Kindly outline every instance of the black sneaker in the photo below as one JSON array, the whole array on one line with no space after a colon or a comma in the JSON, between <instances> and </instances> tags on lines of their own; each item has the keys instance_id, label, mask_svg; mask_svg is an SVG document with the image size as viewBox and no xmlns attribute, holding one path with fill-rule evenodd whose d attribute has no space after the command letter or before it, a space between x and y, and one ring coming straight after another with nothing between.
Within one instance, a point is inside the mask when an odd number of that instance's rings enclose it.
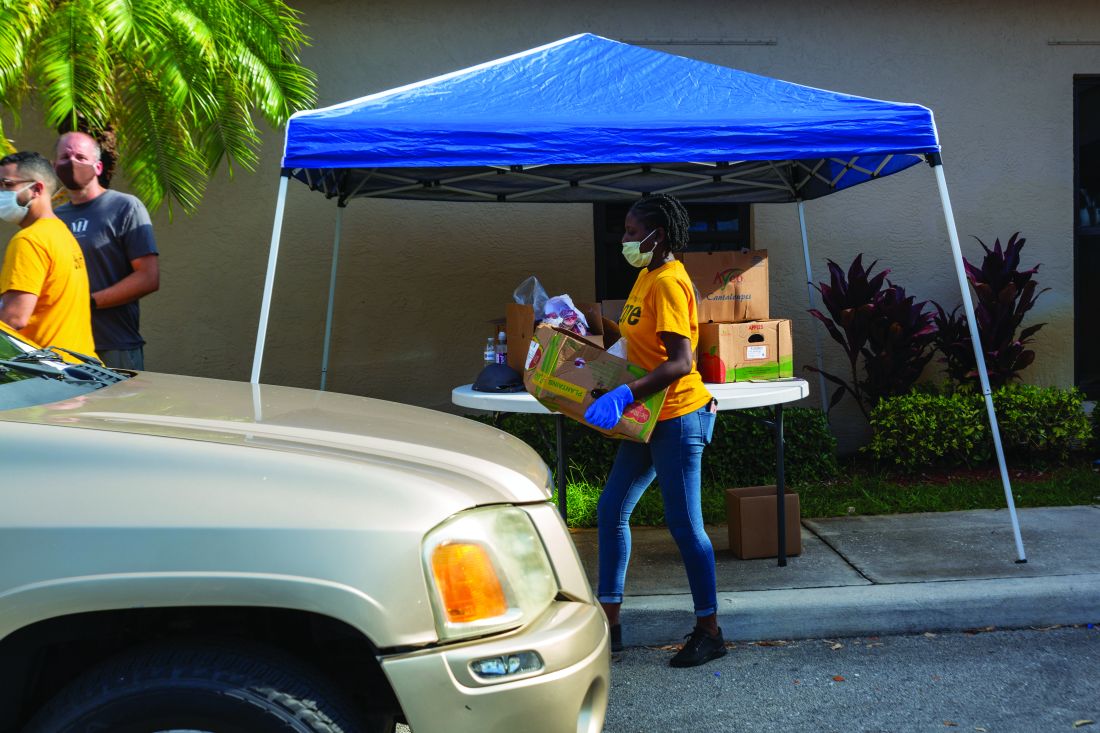
<instances>
[{"instance_id":1,"label":"black sneaker","mask_svg":"<svg viewBox=\"0 0 1100 733\"><path fill-rule=\"evenodd\" d=\"M611 626L610 627L610 648L612 652L619 652L623 651L622 634L621 624L616 624Z\"/></svg>"},{"instance_id":2,"label":"black sneaker","mask_svg":"<svg viewBox=\"0 0 1100 733\"><path fill-rule=\"evenodd\" d=\"M723 656L727 653L724 640L719 629L718 637L714 637L701 628L697 627L685 638L687 639L681 650L670 660L669 665L676 668L694 667Z\"/></svg>"}]
</instances>

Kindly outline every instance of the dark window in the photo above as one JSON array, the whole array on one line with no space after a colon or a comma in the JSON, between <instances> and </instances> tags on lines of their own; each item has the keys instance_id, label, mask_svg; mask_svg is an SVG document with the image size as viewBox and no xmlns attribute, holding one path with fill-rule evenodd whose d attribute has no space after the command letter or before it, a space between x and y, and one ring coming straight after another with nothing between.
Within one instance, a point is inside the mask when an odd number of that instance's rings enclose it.
<instances>
[{"instance_id":1,"label":"dark window","mask_svg":"<svg viewBox=\"0 0 1100 733\"><path fill-rule=\"evenodd\" d=\"M1090 399L1100 398L1100 317L1100 289L1094 285L1100 280L1100 76L1076 77L1074 82L1075 122L1075 189L1074 228L1075 354L1075 382Z\"/></svg>"},{"instance_id":2,"label":"dark window","mask_svg":"<svg viewBox=\"0 0 1100 733\"><path fill-rule=\"evenodd\" d=\"M637 276L637 270L629 265L622 256L621 244L624 228L624 218L631 204L595 204L594 211L596 290L597 299L626 299ZM751 247L750 234L750 206L746 204L685 203L691 222L690 236L686 251L736 250Z\"/></svg>"}]
</instances>

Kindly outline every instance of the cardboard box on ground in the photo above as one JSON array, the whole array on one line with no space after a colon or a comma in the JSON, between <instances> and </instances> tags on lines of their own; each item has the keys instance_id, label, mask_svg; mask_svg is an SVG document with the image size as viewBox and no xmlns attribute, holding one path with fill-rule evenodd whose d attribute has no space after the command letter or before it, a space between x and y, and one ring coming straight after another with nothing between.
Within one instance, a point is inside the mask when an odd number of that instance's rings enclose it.
<instances>
[{"instance_id":1,"label":"cardboard box on ground","mask_svg":"<svg viewBox=\"0 0 1100 733\"><path fill-rule=\"evenodd\" d=\"M609 390L644 375L646 370L610 354L592 342L565 330L543 324L535 327L526 356L523 373L526 389L548 408L596 429L584 420L584 414L590 404ZM665 399L665 389L627 406L621 419L612 430L600 432L641 442L648 442Z\"/></svg>"},{"instance_id":2,"label":"cardboard box on ground","mask_svg":"<svg viewBox=\"0 0 1100 733\"><path fill-rule=\"evenodd\" d=\"M776 557L778 547L776 485L726 489L725 493L728 525L729 547L735 556L741 559L750 559ZM785 547L787 556L801 555L800 508L798 494L787 489L785 493Z\"/></svg>"}]
</instances>

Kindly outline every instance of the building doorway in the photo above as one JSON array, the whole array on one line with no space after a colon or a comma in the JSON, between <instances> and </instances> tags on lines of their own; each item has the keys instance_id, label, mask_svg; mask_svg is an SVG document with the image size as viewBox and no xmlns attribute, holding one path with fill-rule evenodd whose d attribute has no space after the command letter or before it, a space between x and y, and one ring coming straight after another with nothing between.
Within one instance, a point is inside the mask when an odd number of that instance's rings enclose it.
<instances>
[{"instance_id":1,"label":"building doorway","mask_svg":"<svg viewBox=\"0 0 1100 733\"><path fill-rule=\"evenodd\" d=\"M1075 193L1074 252L1074 301L1075 384L1091 399L1100 399L1100 76L1079 76L1074 78L1074 189Z\"/></svg>"}]
</instances>

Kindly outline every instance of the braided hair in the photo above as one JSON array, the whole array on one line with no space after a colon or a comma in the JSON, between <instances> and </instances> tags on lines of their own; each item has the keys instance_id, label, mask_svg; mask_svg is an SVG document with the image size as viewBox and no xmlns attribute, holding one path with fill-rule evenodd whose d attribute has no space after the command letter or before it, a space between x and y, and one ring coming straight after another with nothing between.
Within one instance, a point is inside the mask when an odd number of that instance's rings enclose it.
<instances>
[{"instance_id":1,"label":"braided hair","mask_svg":"<svg viewBox=\"0 0 1100 733\"><path fill-rule=\"evenodd\" d=\"M652 194L641 199L634 203L630 210L645 226L654 229L660 227L665 229L670 251L681 251L686 245L689 238L690 219L684 205L675 197L665 194Z\"/></svg>"}]
</instances>

